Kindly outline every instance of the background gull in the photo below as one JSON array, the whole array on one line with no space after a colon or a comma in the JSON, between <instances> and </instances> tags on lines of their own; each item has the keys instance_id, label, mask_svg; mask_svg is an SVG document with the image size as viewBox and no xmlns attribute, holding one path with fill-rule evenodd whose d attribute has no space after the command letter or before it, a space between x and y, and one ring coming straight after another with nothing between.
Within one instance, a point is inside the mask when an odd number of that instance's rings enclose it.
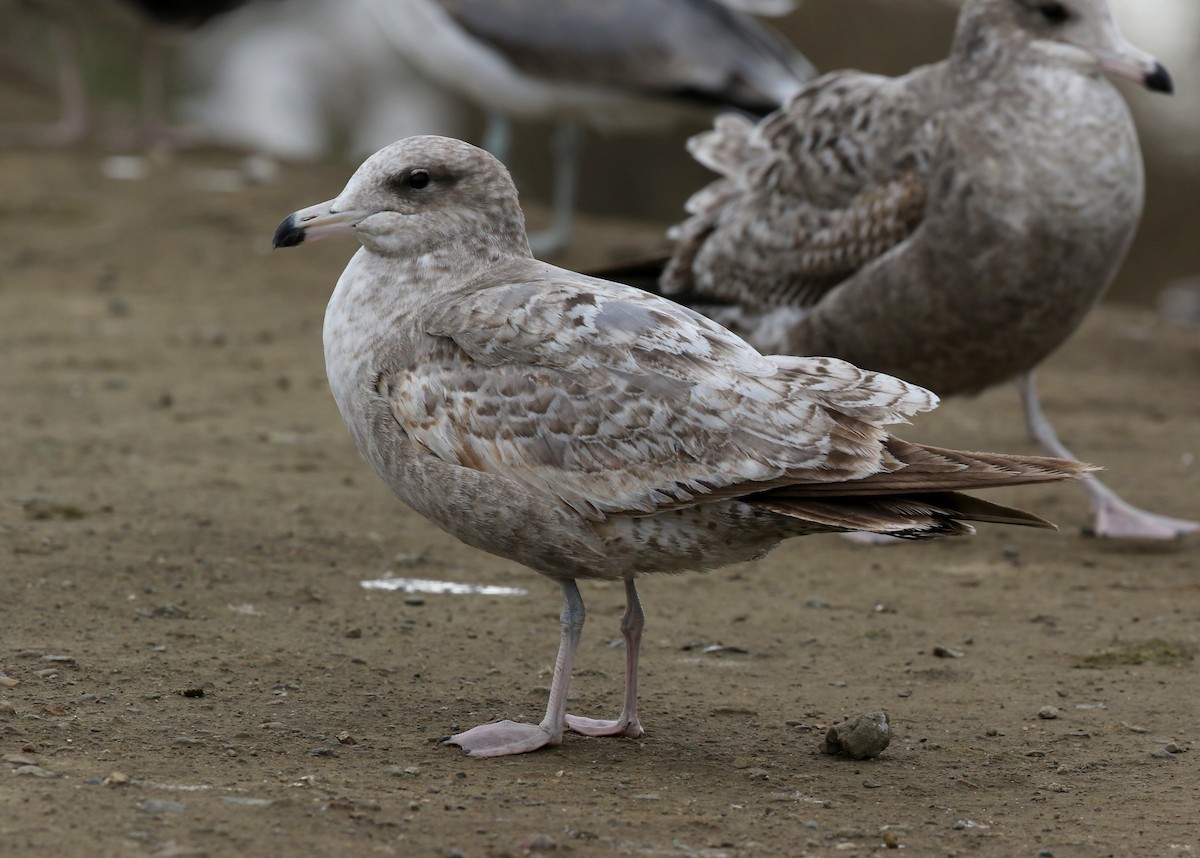
<instances>
[{"instance_id":1,"label":"background gull","mask_svg":"<svg viewBox=\"0 0 1200 858\"><path fill-rule=\"evenodd\" d=\"M778 35L741 10L778 14L791 8L784 0L537 0L371 0L377 21L407 59L441 85L483 108L490 120L483 146L502 160L507 160L510 117L558 120L553 226L533 239L537 254L557 253L568 243L577 176L578 120L607 130L660 129L700 106L733 108L761 115L774 109L813 75L813 67Z\"/></svg>"},{"instance_id":2,"label":"background gull","mask_svg":"<svg viewBox=\"0 0 1200 858\"><path fill-rule=\"evenodd\" d=\"M44 20L55 62L60 118L51 125L5 129L5 136L40 145L70 145L82 141L92 129L91 112L81 64L81 33L88 27L95 28L95 9L66 0L17 0L17 9ZM191 33L213 20L246 4L249 0L125 0L124 4L136 14L144 27L139 48L140 74L140 123L134 136L143 142L156 143L171 139L175 136L165 120L167 71L163 52L164 42L181 32Z\"/></svg>"},{"instance_id":3,"label":"background gull","mask_svg":"<svg viewBox=\"0 0 1200 858\"><path fill-rule=\"evenodd\" d=\"M690 144L696 158L723 176L689 200L690 218L673 232L679 243L661 281L662 292L699 305L733 304L739 312L719 315L763 349L799 354L827 354L911 380L943 395L971 393L1015 377L1031 434L1050 454L1070 457L1039 407L1033 370L1070 335L1113 279L1133 236L1143 205L1143 171L1136 134L1125 103L1103 74L1127 77L1154 91L1171 92L1171 79L1160 63L1122 39L1103 0L968 0L961 14L949 59L895 79L853 72L827 74L757 125L728 116ZM1135 509L1090 475L1083 484L1092 501L1095 532L1102 536L1168 538L1197 529L1197 524Z\"/></svg>"},{"instance_id":4,"label":"background gull","mask_svg":"<svg viewBox=\"0 0 1200 858\"><path fill-rule=\"evenodd\" d=\"M417 133L458 134L466 127L466 109L405 62L362 7L375 0L279 0L269 3L255 3L217 20L189 39L182 52L190 89L180 114L201 130L206 140L290 159L311 160L336 153L360 160L392 141Z\"/></svg>"},{"instance_id":5,"label":"background gull","mask_svg":"<svg viewBox=\"0 0 1200 858\"><path fill-rule=\"evenodd\" d=\"M705 317L659 297L538 262L530 253L516 191L504 167L485 151L445 137L414 137L394 144L366 160L337 198L289 215L276 231L275 246L291 246L335 233L354 233L363 244L342 274L326 312L324 334L327 372L336 403L360 451L398 497L436 524L471 545L526 564L559 582L564 596L562 637L545 717L540 724L488 723L447 739L472 754L491 756L524 752L561 741L564 725L591 736L641 736L636 707L637 663L644 618L633 579L644 573L710 569L760 556L786 537L827 531L866 530L916 537L970 532L964 520L1046 526L1030 514L958 494L959 489L1067 479L1088 467L1065 460L957 452L903 442L881 428L936 405L936 397L919 387L830 358L768 357ZM620 626L627 645L625 702L617 720L596 720L566 714L567 689L585 615L576 578L623 579L628 603Z\"/></svg>"}]
</instances>

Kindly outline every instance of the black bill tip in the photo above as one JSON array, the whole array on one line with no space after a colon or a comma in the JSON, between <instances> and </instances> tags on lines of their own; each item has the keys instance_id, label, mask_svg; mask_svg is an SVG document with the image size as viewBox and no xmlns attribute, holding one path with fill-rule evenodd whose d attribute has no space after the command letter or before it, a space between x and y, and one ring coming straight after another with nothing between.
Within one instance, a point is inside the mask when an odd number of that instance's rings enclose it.
<instances>
[{"instance_id":1,"label":"black bill tip","mask_svg":"<svg viewBox=\"0 0 1200 858\"><path fill-rule=\"evenodd\" d=\"M306 235L306 229L302 226L297 225L294 213L284 219L277 228L273 237L273 248L279 248L294 247L304 242Z\"/></svg>"},{"instance_id":2,"label":"black bill tip","mask_svg":"<svg viewBox=\"0 0 1200 858\"><path fill-rule=\"evenodd\" d=\"M1156 63L1155 70L1146 76L1145 81L1145 86L1149 90L1166 94L1172 94L1174 90L1172 77L1165 67L1160 63Z\"/></svg>"}]
</instances>

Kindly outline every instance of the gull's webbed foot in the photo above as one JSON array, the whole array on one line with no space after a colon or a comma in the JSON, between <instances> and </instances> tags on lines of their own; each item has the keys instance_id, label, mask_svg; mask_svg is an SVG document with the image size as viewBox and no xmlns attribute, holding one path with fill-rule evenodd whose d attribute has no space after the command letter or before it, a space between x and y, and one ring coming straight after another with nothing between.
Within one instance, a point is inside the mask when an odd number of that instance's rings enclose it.
<instances>
[{"instance_id":1,"label":"gull's webbed foot","mask_svg":"<svg viewBox=\"0 0 1200 858\"><path fill-rule=\"evenodd\" d=\"M467 755L482 757L503 756L530 752L545 746L559 744L562 738L560 730L556 736L539 724L525 724L505 720L477 726L461 733L441 739L442 744L459 746Z\"/></svg>"},{"instance_id":2,"label":"gull's webbed foot","mask_svg":"<svg viewBox=\"0 0 1200 858\"><path fill-rule=\"evenodd\" d=\"M584 735L596 737L621 737L638 738L642 736L644 731L638 720L630 721L624 718L616 720L596 720L567 714L565 718L566 726L573 731Z\"/></svg>"},{"instance_id":3,"label":"gull's webbed foot","mask_svg":"<svg viewBox=\"0 0 1200 858\"><path fill-rule=\"evenodd\" d=\"M1096 536L1110 538L1146 539L1169 540L1200 531L1200 523L1159 515L1137 508L1120 499L1106 499L1097 506L1092 531Z\"/></svg>"}]
</instances>

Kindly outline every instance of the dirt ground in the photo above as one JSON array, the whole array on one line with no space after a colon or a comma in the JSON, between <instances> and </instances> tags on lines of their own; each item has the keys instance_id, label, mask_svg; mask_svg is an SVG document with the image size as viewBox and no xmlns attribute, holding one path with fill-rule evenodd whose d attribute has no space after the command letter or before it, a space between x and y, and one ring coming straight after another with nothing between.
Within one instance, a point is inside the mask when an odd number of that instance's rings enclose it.
<instances>
[{"instance_id":1,"label":"dirt ground","mask_svg":"<svg viewBox=\"0 0 1200 858\"><path fill-rule=\"evenodd\" d=\"M269 251L270 234L284 214L337 193L349 172L344 166L286 170L280 181L226 193L232 156L193 155L153 164L142 181L106 179L98 154L0 153L0 662L0 856L168 856L290 855L513 856L526 854L731 856L869 854L899 847L914 855L1013 856L1179 855L1200 851L1196 648L1200 634L1200 551L1196 543L1130 546L1085 537L1086 500L1074 486L996 492L1060 523L1061 533L988 528L974 538L878 549L827 537L794 540L763 561L706 575L645 580L642 740L567 738L560 747L514 758L471 760L435 739L493 717L541 718L557 639L558 588L525 569L458 544L397 503L357 457L325 386L319 335L324 304L353 244L334 240L291 253ZM1168 326L1147 310L1105 305L1041 374L1046 408L1078 455L1108 467L1107 481L1137 504L1181 516L1200 516L1200 332ZM619 707L623 655L613 644L623 600L620 586L583 584L591 612L573 686L574 709L601 716ZM911 438L968 447L1029 452L1012 389L948 403L905 433ZM878 760L858 762L817 752L824 729L848 716L881 708L890 714L894 740ZM522 596L424 595L365 590L360 582L387 574L524 588ZM659 229L585 222L589 261L654 244Z\"/></svg>"}]
</instances>

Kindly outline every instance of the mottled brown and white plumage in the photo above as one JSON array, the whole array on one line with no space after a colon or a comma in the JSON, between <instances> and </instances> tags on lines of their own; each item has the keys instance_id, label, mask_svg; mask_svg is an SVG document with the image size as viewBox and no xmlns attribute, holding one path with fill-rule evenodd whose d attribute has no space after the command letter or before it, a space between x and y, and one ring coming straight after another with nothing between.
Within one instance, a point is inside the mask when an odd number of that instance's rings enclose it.
<instances>
[{"instance_id":1,"label":"mottled brown and white plumage","mask_svg":"<svg viewBox=\"0 0 1200 858\"><path fill-rule=\"evenodd\" d=\"M1071 334L1111 282L1133 237L1143 205L1143 171L1136 133L1125 102L1103 72L1129 77L1154 90L1172 90L1165 68L1121 38L1104 0L968 0L962 11L949 59L895 79L847 70L819 78L758 124L730 115L690 142L694 156L722 177L689 200L690 218L673 230L678 246L662 277L661 292L696 306L732 305L737 309L712 312L764 351L831 355L912 381L943 395L974 392L1018 377L1031 431L1052 455L1070 456L1040 412L1031 372ZM1170 537L1197 525L1135 510L1090 476L1084 483L1093 500L1098 534Z\"/></svg>"},{"instance_id":2,"label":"mottled brown and white plumage","mask_svg":"<svg viewBox=\"0 0 1200 858\"><path fill-rule=\"evenodd\" d=\"M563 639L547 714L541 725L487 724L450 739L473 755L512 754L559 742L564 724L590 735L641 735L634 702L641 614L633 579L643 573L710 569L762 555L788 536L838 530L869 530L912 537L969 532L968 520L1046 526L1034 516L958 494L959 489L1065 479L1086 468L1070 461L943 450L904 442L882 428L936 405L936 397L917 386L834 359L766 356L709 319L663 298L551 266L531 257L515 189L503 165L480 149L446 138L416 136L392 145L368 159L336 199L295 213L279 225L275 245L290 246L335 232L353 232L363 244L340 278L326 313L324 335L328 377L336 402L363 456L404 502L470 545L521 562L561 582L564 594ZM624 579L626 586L627 693L623 716L611 723L565 715L566 689L584 615L574 578Z\"/></svg>"}]
</instances>

